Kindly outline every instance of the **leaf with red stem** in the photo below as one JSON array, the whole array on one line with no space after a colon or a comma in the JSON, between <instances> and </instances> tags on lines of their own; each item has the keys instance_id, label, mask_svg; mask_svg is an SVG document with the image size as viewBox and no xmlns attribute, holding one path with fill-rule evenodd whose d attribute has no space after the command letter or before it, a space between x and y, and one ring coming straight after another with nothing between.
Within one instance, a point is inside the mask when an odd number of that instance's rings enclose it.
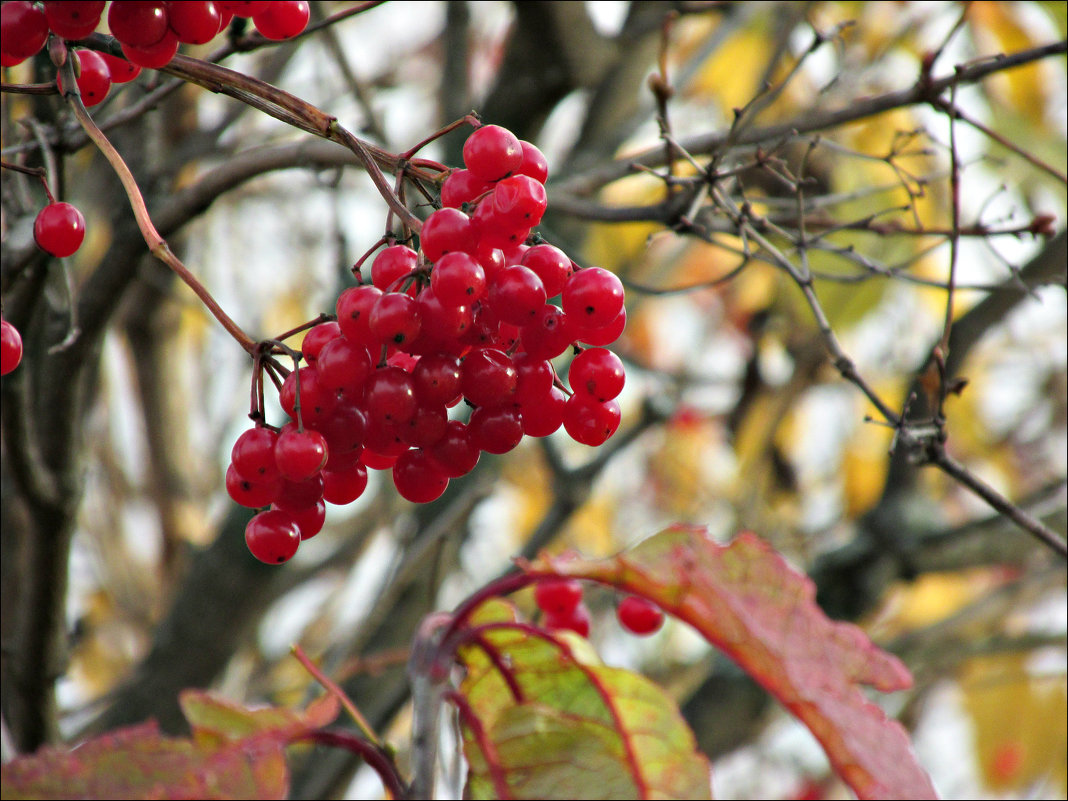
<instances>
[{"instance_id":1,"label":"leaf with red stem","mask_svg":"<svg viewBox=\"0 0 1068 801\"><path fill-rule=\"evenodd\" d=\"M708 760L697 751L695 739L672 700L657 685L636 673L602 666L587 641L570 632L548 631L517 621L512 608L501 600L490 600L472 614L457 655L467 670L457 698L469 771L465 798L711 798Z\"/></svg>"},{"instance_id":2,"label":"leaf with red stem","mask_svg":"<svg viewBox=\"0 0 1068 801\"><path fill-rule=\"evenodd\" d=\"M708 641L723 650L798 717L821 742L836 772L860 798L932 798L936 791L914 755L905 729L864 696L858 685L868 685L886 693L911 687L911 675L897 658L877 648L856 625L831 621L815 603L815 586L754 534L744 531L727 547L714 543L703 528L673 526L612 559L584 560L543 557L526 567L528 572L591 579L651 600L667 612L695 627Z\"/></svg>"}]
</instances>

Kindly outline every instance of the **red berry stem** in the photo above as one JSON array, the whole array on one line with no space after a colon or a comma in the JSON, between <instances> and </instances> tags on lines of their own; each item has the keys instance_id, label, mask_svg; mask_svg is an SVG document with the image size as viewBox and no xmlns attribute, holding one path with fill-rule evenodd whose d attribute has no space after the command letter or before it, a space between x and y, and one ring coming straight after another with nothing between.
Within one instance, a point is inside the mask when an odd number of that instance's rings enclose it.
<instances>
[{"instance_id":1,"label":"red berry stem","mask_svg":"<svg viewBox=\"0 0 1068 801\"><path fill-rule=\"evenodd\" d=\"M388 791L391 798L406 798L411 797L409 790L401 778L398 769L386 750L347 731L336 729L318 729L302 735L300 739L324 745L340 747L360 756L372 770L376 772Z\"/></svg>"},{"instance_id":2,"label":"red berry stem","mask_svg":"<svg viewBox=\"0 0 1068 801\"><path fill-rule=\"evenodd\" d=\"M150 217L142 194L132 173L118 152L90 116L77 93L68 92L67 98L76 117L88 136L94 142L111 165L124 187L140 231L151 253L163 262L188 285L214 316L247 353L254 354L256 343L233 319L229 317L210 293L171 250L165 239L159 234ZM72 60L68 59L63 66L65 85L72 86L76 84Z\"/></svg>"},{"instance_id":3,"label":"red berry stem","mask_svg":"<svg viewBox=\"0 0 1068 801\"><path fill-rule=\"evenodd\" d=\"M328 692L335 696L350 715L367 740L377 748L384 748L383 744L374 731L372 727L353 702L339 685L325 675L319 667L309 658L300 645L292 645L291 650L293 655L316 681L320 683Z\"/></svg>"},{"instance_id":4,"label":"red berry stem","mask_svg":"<svg viewBox=\"0 0 1068 801\"><path fill-rule=\"evenodd\" d=\"M483 123L474 115L468 114L438 130L415 145L407 151L400 155L401 160L406 161L412 160L415 154L428 144L466 124L477 128ZM447 172L449 168L444 165L420 159L420 165L435 166L443 172Z\"/></svg>"}]
</instances>

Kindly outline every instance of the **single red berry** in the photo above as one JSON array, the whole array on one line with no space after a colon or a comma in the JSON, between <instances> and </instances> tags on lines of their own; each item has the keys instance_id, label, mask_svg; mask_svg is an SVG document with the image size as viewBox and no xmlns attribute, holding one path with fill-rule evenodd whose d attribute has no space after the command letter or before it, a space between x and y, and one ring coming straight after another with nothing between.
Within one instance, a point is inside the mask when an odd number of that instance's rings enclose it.
<instances>
[{"instance_id":1,"label":"single red berry","mask_svg":"<svg viewBox=\"0 0 1068 801\"><path fill-rule=\"evenodd\" d=\"M310 10L309 3L304 0L276 0L266 4L266 8L255 13L252 18L258 32L268 39L276 41L280 41L294 37L303 32L307 26L310 16Z\"/></svg>"},{"instance_id":2,"label":"single red berry","mask_svg":"<svg viewBox=\"0 0 1068 801\"><path fill-rule=\"evenodd\" d=\"M309 364L315 363L324 346L331 341L341 336L341 328L334 320L318 324L306 332L301 348L301 353Z\"/></svg>"},{"instance_id":3,"label":"single red berry","mask_svg":"<svg viewBox=\"0 0 1068 801\"><path fill-rule=\"evenodd\" d=\"M429 405L419 405L409 421L399 426L398 432L402 440L409 445L416 448L428 448L435 444L446 432L448 420L447 412L444 405L436 404Z\"/></svg>"},{"instance_id":4,"label":"single red berry","mask_svg":"<svg viewBox=\"0 0 1068 801\"><path fill-rule=\"evenodd\" d=\"M659 607L644 598L632 595L624 598L617 608L617 617L621 625L629 631L637 635L644 636L649 635L659 630L664 621L664 614Z\"/></svg>"},{"instance_id":5,"label":"single red berry","mask_svg":"<svg viewBox=\"0 0 1068 801\"><path fill-rule=\"evenodd\" d=\"M535 586L534 593L535 604L545 613L561 617L570 616L583 600L583 587L581 582L575 579L553 578L541 579Z\"/></svg>"},{"instance_id":6,"label":"single red berry","mask_svg":"<svg viewBox=\"0 0 1068 801\"><path fill-rule=\"evenodd\" d=\"M546 303L546 291L539 277L529 268L519 265L505 267L494 279L489 288L488 295L488 302L502 321L521 326L534 322L539 312Z\"/></svg>"},{"instance_id":7,"label":"single red berry","mask_svg":"<svg viewBox=\"0 0 1068 801\"><path fill-rule=\"evenodd\" d=\"M460 360L456 355L445 353L433 353L420 358L413 369L411 374L417 396L420 403L445 405L456 399L461 393L462 368Z\"/></svg>"},{"instance_id":8,"label":"single red berry","mask_svg":"<svg viewBox=\"0 0 1068 801\"><path fill-rule=\"evenodd\" d=\"M577 442L590 446L599 446L615 433L620 423L620 407L614 399L600 404L586 396L576 393L567 402L564 409L563 424L568 434Z\"/></svg>"},{"instance_id":9,"label":"single red berry","mask_svg":"<svg viewBox=\"0 0 1068 801\"><path fill-rule=\"evenodd\" d=\"M598 267L590 267L573 273L566 283L561 296L562 308L577 327L587 329L599 328L612 322L624 307L624 288L618 277L609 271Z\"/></svg>"},{"instance_id":10,"label":"single red berry","mask_svg":"<svg viewBox=\"0 0 1068 801\"><path fill-rule=\"evenodd\" d=\"M431 286L436 296L446 305L459 305L470 304L480 299L486 292L486 272L474 256L463 252L452 252L444 255L435 263L431 276Z\"/></svg>"},{"instance_id":11,"label":"single red berry","mask_svg":"<svg viewBox=\"0 0 1068 801\"><path fill-rule=\"evenodd\" d=\"M343 335L328 341L319 352L315 362L319 375L319 380L324 388L337 394L347 400L355 402L362 398L366 382L373 369L372 358L366 347Z\"/></svg>"},{"instance_id":12,"label":"single red berry","mask_svg":"<svg viewBox=\"0 0 1068 801\"><path fill-rule=\"evenodd\" d=\"M335 470L343 463L353 464L365 442L368 424L366 412L359 404L344 398L319 425L317 429L323 435L327 442L329 453L326 469ZM354 454L351 460L342 458L344 454Z\"/></svg>"},{"instance_id":13,"label":"single red berry","mask_svg":"<svg viewBox=\"0 0 1068 801\"><path fill-rule=\"evenodd\" d=\"M540 399L536 398L531 398L520 403L523 431L526 436L541 437L547 436L558 430L563 423L564 410L566 406L567 397L561 389L555 386L551 386Z\"/></svg>"},{"instance_id":14,"label":"single red berry","mask_svg":"<svg viewBox=\"0 0 1068 801\"><path fill-rule=\"evenodd\" d=\"M76 252L83 242L85 234L85 221L80 211L70 203L58 202L48 204L38 213L34 226L35 241L40 248L53 256L61 258L69 256Z\"/></svg>"},{"instance_id":15,"label":"single red berry","mask_svg":"<svg viewBox=\"0 0 1068 801\"><path fill-rule=\"evenodd\" d=\"M76 83L83 102L86 107L92 107L103 101L109 92L111 85L110 71L107 63L99 53L91 50L76 50L75 55L79 64L79 71L76 79ZM63 73L59 72L57 83L61 92L66 91L63 82Z\"/></svg>"},{"instance_id":16,"label":"single red berry","mask_svg":"<svg viewBox=\"0 0 1068 801\"><path fill-rule=\"evenodd\" d=\"M23 351L22 339L16 327L7 320L0 320L0 375L6 375L13 371L21 362Z\"/></svg>"},{"instance_id":17,"label":"single red berry","mask_svg":"<svg viewBox=\"0 0 1068 801\"><path fill-rule=\"evenodd\" d=\"M494 407L479 407L473 411L468 426L473 441L480 449L492 454L503 454L515 448L522 439L523 431L520 410L514 405L503 405Z\"/></svg>"},{"instance_id":18,"label":"single red berry","mask_svg":"<svg viewBox=\"0 0 1068 801\"><path fill-rule=\"evenodd\" d=\"M365 395L366 407L371 423L380 425L389 423L398 424L404 423L411 419L417 407L414 385L411 375L402 369L395 367L384 367L375 370L367 382Z\"/></svg>"},{"instance_id":19,"label":"single red berry","mask_svg":"<svg viewBox=\"0 0 1068 801\"><path fill-rule=\"evenodd\" d=\"M528 141L520 140L523 154L523 160L520 167L515 171L519 174L528 176L543 184L548 178L548 165L545 157L537 147Z\"/></svg>"},{"instance_id":20,"label":"single red berry","mask_svg":"<svg viewBox=\"0 0 1068 801\"><path fill-rule=\"evenodd\" d=\"M529 229L538 226L547 207L547 199L544 186L529 176L523 175L515 175L498 182L493 192L492 201L495 209L506 228L519 229Z\"/></svg>"},{"instance_id":21,"label":"single red berry","mask_svg":"<svg viewBox=\"0 0 1068 801\"><path fill-rule=\"evenodd\" d=\"M3 4L0 8L0 49L6 58L4 66L12 66L36 54L43 46L48 37L49 29L45 12L34 4L23 0L15 0Z\"/></svg>"},{"instance_id":22,"label":"single red berry","mask_svg":"<svg viewBox=\"0 0 1068 801\"><path fill-rule=\"evenodd\" d=\"M171 2L168 6L168 22L171 29L177 36L180 42L191 44L207 44L218 34L222 19L219 11L213 2L194 1L186 0L182 2Z\"/></svg>"},{"instance_id":23,"label":"single red berry","mask_svg":"<svg viewBox=\"0 0 1068 801\"><path fill-rule=\"evenodd\" d=\"M86 2L74 2L67 0L60 2L46 0L43 5L49 28L57 36L64 39L73 40L85 38L94 32L99 23L106 4L105 0L93 0Z\"/></svg>"},{"instance_id":24,"label":"single red berry","mask_svg":"<svg viewBox=\"0 0 1068 801\"><path fill-rule=\"evenodd\" d=\"M517 382L517 372L510 356L500 350L493 348L481 348L473 351L464 359L461 384L461 391L470 402L480 407L491 407L510 402L513 398Z\"/></svg>"},{"instance_id":25,"label":"single red berry","mask_svg":"<svg viewBox=\"0 0 1068 801\"><path fill-rule=\"evenodd\" d=\"M533 320L522 327L520 338L523 349L530 355L539 359L551 359L563 353L575 339L575 334L565 313L555 305L546 303L536 314Z\"/></svg>"},{"instance_id":26,"label":"single red berry","mask_svg":"<svg viewBox=\"0 0 1068 801\"><path fill-rule=\"evenodd\" d=\"M336 306L337 320L344 334L348 339L365 346L374 353L382 345L371 332L368 323L371 308L382 294L382 290L372 285L363 285L348 288L339 295Z\"/></svg>"},{"instance_id":27,"label":"single red berry","mask_svg":"<svg viewBox=\"0 0 1068 801\"><path fill-rule=\"evenodd\" d=\"M421 326L421 317L416 300L407 294L396 292L385 292L375 303L370 312L368 322L372 335L386 343L402 347L417 337Z\"/></svg>"},{"instance_id":28,"label":"single red berry","mask_svg":"<svg viewBox=\"0 0 1068 801\"><path fill-rule=\"evenodd\" d=\"M546 614L543 624L546 628L571 630L583 637L588 637L590 630L590 617L588 609L584 603L580 603L569 615L562 615Z\"/></svg>"},{"instance_id":29,"label":"single red berry","mask_svg":"<svg viewBox=\"0 0 1068 801\"><path fill-rule=\"evenodd\" d=\"M226 489L231 498L240 505L250 508L257 508L270 505L278 496L282 487L282 480L276 477L273 481L259 482L249 480L240 475L232 463L227 469L225 480Z\"/></svg>"},{"instance_id":30,"label":"single red berry","mask_svg":"<svg viewBox=\"0 0 1068 801\"><path fill-rule=\"evenodd\" d=\"M170 62L178 51L179 41L176 34L168 28L163 39L153 45L143 48L136 47L122 43L122 51L127 60L141 67L151 69L157 69L164 66Z\"/></svg>"},{"instance_id":31,"label":"single red berry","mask_svg":"<svg viewBox=\"0 0 1068 801\"><path fill-rule=\"evenodd\" d=\"M340 505L346 505L353 502L361 496L365 490L368 482L367 468L358 461L346 469L337 471L329 470L323 470L324 482L324 499L331 504Z\"/></svg>"},{"instance_id":32,"label":"single red berry","mask_svg":"<svg viewBox=\"0 0 1068 801\"><path fill-rule=\"evenodd\" d=\"M313 505L323 498L325 484L322 472L317 472L310 478L303 481L291 481L283 478L281 488L275 501L291 508L299 508Z\"/></svg>"},{"instance_id":33,"label":"single red berry","mask_svg":"<svg viewBox=\"0 0 1068 801\"><path fill-rule=\"evenodd\" d=\"M622 361L612 352L603 348L590 348L578 354L571 363L568 375L569 384L575 393L581 393L600 403L617 397L622 390L625 382L625 374Z\"/></svg>"},{"instance_id":34,"label":"single red berry","mask_svg":"<svg viewBox=\"0 0 1068 801\"><path fill-rule=\"evenodd\" d=\"M418 254L409 247L402 245L393 245L382 250L373 260L371 268L371 278L373 284L384 292L395 290L399 291L401 280L412 273L418 267Z\"/></svg>"},{"instance_id":35,"label":"single red berry","mask_svg":"<svg viewBox=\"0 0 1068 801\"><path fill-rule=\"evenodd\" d=\"M394 483L400 495L413 503L428 503L440 497L448 486L449 479L439 466L421 449L413 449L401 454L392 469Z\"/></svg>"},{"instance_id":36,"label":"single red berry","mask_svg":"<svg viewBox=\"0 0 1068 801\"><path fill-rule=\"evenodd\" d=\"M292 516L280 510L268 510L255 515L246 526L245 537L247 546L254 557L267 564L278 564L286 562L295 555L301 540L300 532Z\"/></svg>"},{"instance_id":37,"label":"single red berry","mask_svg":"<svg viewBox=\"0 0 1068 801\"><path fill-rule=\"evenodd\" d=\"M334 388L326 386L322 380L320 370L315 366L307 366L292 372L287 376L279 393L279 401L283 409L293 420L297 419L298 388L297 384L298 378L300 383L299 388L300 419L306 425L315 428L330 415L339 400Z\"/></svg>"},{"instance_id":38,"label":"single red berry","mask_svg":"<svg viewBox=\"0 0 1068 801\"><path fill-rule=\"evenodd\" d=\"M453 305L445 304L438 298L430 287L420 293L417 299L417 303L421 319L421 340L435 346L434 350L449 351L459 351L463 349L459 339L473 326L473 311L470 305Z\"/></svg>"},{"instance_id":39,"label":"single red berry","mask_svg":"<svg viewBox=\"0 0 1068 801\"><path fill-rule=\"evenodd\" d=\"M275 462L274 450L278 435L273 429L261 425L244 431L236 441L231 452L231 464L240 477L248 481L259 483L268 483L279 478L281 474Z\"/></svg>"},{"instance_id":40,"label":"single red berry","mask_svg":"<svg viewBox=\"0 0 1068 801\"><path fill-rule=\"evenodd\" d=\"M130 82L136 78L140 73L142 68L125 59L114 56L108 53L99 53L107 65L112 84Z\"/></svg>"},{"instance_id":41,"label":"single red berry","mask_svg":"<svg viewBox=\"0 0 1068 801\"><path fill-rule=\"evenodd\" d=\"M168 32L167 4L159 0L125 0L121 2L112 2L108 14L108 25L112 35L124 45L138 49L147 49L161 42Z\"/></svg>"},{"instance_id":42,"label":"single red berry","mask_svg":"<svg viewBox=\"0 0 1068 801\"><path fill-rule=\"evenodd\" d=\"M283 476L290 481L297 482L306 480L319 473L327 461L328 447L324 437L317 431L309 429L302 431L294 429L282 430L275 444L275 459L279 470Z\"/></svg>"},{"instance_id":43,"label":"single red berry","mask_svg":"<svg viewBox=\"0 0 1068 801\"><path fill-rule=\"evenodd\" d=\"M466 168L478 178L485 181L496 181L519 169L523 162L523 152L521 144L517 137L505 128L495 125L484 125L473 132L466 141L463 148L463 156Z\"/></svg>"},{"instance_id":44,"label":"single red berry","mask_svg":"<svg viewBox=\"0 0 1068 801\"><path fill-rule=\"evenodd\" d=\"M542 244L533 246L523 254L521 263L536 273L542 281L548 297L552 298L561 293L572 271L571 259L560 249L550 244Z\"/></svg>"},{"instance_id":45,"label":"single red berry","mask_svg":"<svg viewBox=\"0 0 1068 801\"><path fill-rule=\"evenodd\" d=\"M443 207L459 208L465 203L470 203L483 194L493 189L493 185L477 177L467 169L462 169L451 172L442 185L440 200Z\"/></svg>"},{"instance_id":46,"label":"single red berry","mask_svg":"<svg viewBox=\"0 0 1068 801\"><path fill-rule=\"evenodd\" d=\"M594 346L605 346L614 343L621 335L625 328L627 320L626 308L623 308L620 312L611 322L606 325L592 329L575 326L575 334L578 341Z\"/></svg>"},{"instance_id":47,"label":"single red berry","mask_svg":"<svg viewBox=\"0 0 1068 801\"><path fill-rule=\"evenodd\" d=\"M446 426L446 432L428 449L428 454L448 477L457 478L466 474L472 470L479 461L481 450L474 442L466 425L458 421L449 421Z\"/></svg>"},{"instance_id":48,"label":"single red berry","mask_svg":"<svg viewBox=\"0 0 1068 801\"><path fill-rule=\"evenodd\" d=\"M445 253L458 251L472 253L477 248L477 238L470 218L460 210L453 208L443 208L432 213L424 223L420 233L420 246L428 261L437 262Z\"/></svg>"}]
</instances>

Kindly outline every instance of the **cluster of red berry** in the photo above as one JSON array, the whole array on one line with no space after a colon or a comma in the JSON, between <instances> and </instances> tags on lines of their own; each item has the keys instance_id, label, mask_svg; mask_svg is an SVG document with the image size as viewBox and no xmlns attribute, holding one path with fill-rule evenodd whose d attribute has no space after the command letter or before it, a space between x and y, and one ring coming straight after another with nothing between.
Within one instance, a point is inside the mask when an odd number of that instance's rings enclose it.
<instances>
[{"instance_id":1,"label":"cluster of red berry","mask_svg":"<svg viewBox=\"0 0 1068 801\"><path fill-rule=\"evenodd\" d=\"M260 34L271 40L284 40L300 34L307 26L310 10L306 0L266 0L233 2L226 0L165 2L161 0L125 0L111 3L107 16L108 29L121 45L128 62L105 55L102 61L110 71L110 83L131 80L142 67L155 69L164 66L175 56L180 43L207 44L228 25L234 16L250 18ZM25 0L15 0L2 5L2 44L0 48L0 66L12 66L36 54L44 45L50 32L63 39L76 40L85 38L96 30L104 14L106 0L67 0L36 3ZM90 59L89 69L99 73L95 59ZM86 68L84 52L81 67Z\"/></svg>"},{"instance_id":2,"label":"cluster of red berry","mask_svg":"<svg viewBox=\"0 0 1068 801\"><path fill-rule=\"evenodd\" d=\"M583 600L583 587L579 580L553 578L542 580L536 585L534 593L535 603L544 615L543 623L546 628L572 630L584 637L589 636L590 626L589 611ZM633 634L644 636L657 632L663 624L664 615L661 609L643 597L628 595L616 607L617 618L622 626Z\"/></svg>"},{"instance_id":3,"label":"cluster of red berry","mask_svg":"<svg viewBox=\"0 0 1068 801\"><path fill-rule=\"evenodd\" d=\"M538 149L500 126L487 125L474 130L464 145L465 169L452 171L441 188L442 205L423 223L418 250L396 243L379 251L371 266L371 282L344 290L336 302L336 321L321 323L306 333L301 352L308 365L290 373L280 388L280 403L291 419L278 433L263 423L243 434L235 445L226 484L233 500L253 508L271 504L275 508L252 519L245 536L254 555L266 562L285 562L301 542L321 530L326 502L343 505L357 499L367 484L367 468L390 469L398 493L411 502L430 502L441 496L450 481L472 470L483 452L502 454L516 447L524 436L546 437L562 426L575 441L595 447L615 433L621 417L617 401L625 380L622 361L604 346L618 339L625 325L624 288L615 274L597 267L578 269L562 250L547 243L526 244L546 209L546 161ZM576 352L569 369L570 391L559 378L551 360L571 348ZM473 408L468 422L450 418L449 409L464 401Z\"/></svg>"}]
</instances>

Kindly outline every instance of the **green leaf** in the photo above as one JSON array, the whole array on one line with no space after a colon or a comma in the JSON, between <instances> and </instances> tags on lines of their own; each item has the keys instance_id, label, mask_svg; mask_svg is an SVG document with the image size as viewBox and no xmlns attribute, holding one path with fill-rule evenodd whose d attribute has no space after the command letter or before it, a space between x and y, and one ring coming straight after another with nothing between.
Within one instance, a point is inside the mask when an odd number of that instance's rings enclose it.
<instances>
[{"instance_id":1,"label":"green leaf","mask_svg":"<svg viewBox=\"0 0 1068 801\"><path fill-rule=\"evenodd\" d=\"M708 760L696 750L696 741L673 702L657 685L640 675L601 665L587 642L571 632L550 632L502 618L497 600L493 614L472 619L471 644L460 649L458 656L468 670L459 692L465 704L462 720L465 753L469 767L467 798L711 798Z\"/></svg>"},{"instance_id":2,"label":"green leaf","mask_svg":"<svg viewBox=\"0 0 1068 801\"><path fill-rule=\"evenodd\" d=\"M904 728L866 698L858 686L864 684L888 692L911 687L911 677L901 661L877 648L857 626L829 620L814 602L814 584L789 566L773 549L750 532L741 533L728 547L714 543L703 528L674 526L611 559L581 560L544 557L527 567L532 572L592 579L645 597L692 626L729 655L806 724L823 746L835 770L861 798L934 798L934 787L917 761Z\"/></svg>"}]
</instances>

